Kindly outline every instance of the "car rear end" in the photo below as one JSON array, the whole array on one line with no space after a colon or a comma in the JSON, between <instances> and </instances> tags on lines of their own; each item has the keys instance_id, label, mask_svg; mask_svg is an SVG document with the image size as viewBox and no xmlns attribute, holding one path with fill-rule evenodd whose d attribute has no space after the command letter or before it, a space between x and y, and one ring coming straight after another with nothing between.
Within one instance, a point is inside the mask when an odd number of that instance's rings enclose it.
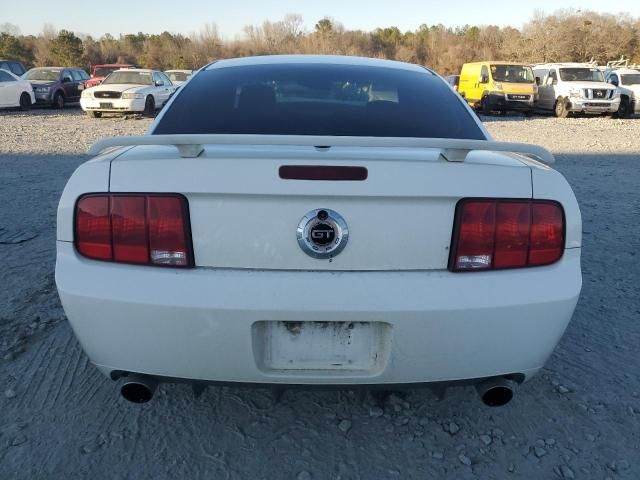
<instances>
[{"instance_id":1,"label":"car rear end","mask_svg":"<svg viewBox=\"0 0 640 480\"><path fill-rule=\"evenodd\" d=\"M415 68L376 63L352 66L345 60L294 60L254 65L221 62L196 75L154 123L152 137L186 133L219 134L193 149L158 145L127 147L106 153L79 168L67 184L59 206L56 279L62 302L75 333L94 364L113 379L134 375L145 380L315 385L380 385L494 381L523 382L544 365L571 318L580 290L580 216L574 196L560 173L518 155L473 151L462 161L445 149L420 147L411 140L426 136L485 139L486 133L465 104L435 74ZM433 117L417 126L412 112L423 111L428 104ZM210 112L206 123L198 110Z\"/></svg>"}]
</instances>

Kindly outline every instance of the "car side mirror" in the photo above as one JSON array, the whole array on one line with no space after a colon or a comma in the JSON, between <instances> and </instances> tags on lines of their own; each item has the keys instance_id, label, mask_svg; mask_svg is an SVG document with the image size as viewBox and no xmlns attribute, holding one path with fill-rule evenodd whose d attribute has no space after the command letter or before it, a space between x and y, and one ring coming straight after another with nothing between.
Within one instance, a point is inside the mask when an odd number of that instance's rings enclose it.
<instances>
[{"instance_id":1,"label":"car side mirror","mask_svg":"<svg viewBox=\"0 0 640 480\"><path fill-rule=\"evenodd\" d=\"M62 79L62 83L70 83L71 81L71 79L67 77L63 77Z\"/></svg>"},{"instance_id":2,"label":"car side mirror","mask_svg":"<svg viewBox=\"0 0 640 480\"><path fill-rule=\"evenodd\" d=\"M154 84L156 87L163 86L164 84L164 82L160 81L155 81Z\"/></svg>"},{"instance_id":3,"label":"car side mirror","mask_svg":"<svg viewBox=\"0 0 640 480\"><path fill-rule=\"evenodd\" d=\"M541 85L541 78L539 77L535 77L535 83L538 87L539 86Z\"/></svg>"},{"instance_id":4,"label":"car side mirror","mask_svg":"<svg viewBox=\"0 0 640 480\"><path fill-rule=\"evenodd\" d=\"M619 86L619 81L616 79L612 78L611 80L610 78L610 83L615 86Z\"/></svg>"},{"instance_id":5,"label":"car side mirror","mask_svg":"<svg viewBox=\"0 0 640 480\"><path fill-rule=\"evenodd\" d=\"M488 75L484 74L486 75L480 75L479 82L480 83L488 83Z\"/></svg>"}]
</instances>

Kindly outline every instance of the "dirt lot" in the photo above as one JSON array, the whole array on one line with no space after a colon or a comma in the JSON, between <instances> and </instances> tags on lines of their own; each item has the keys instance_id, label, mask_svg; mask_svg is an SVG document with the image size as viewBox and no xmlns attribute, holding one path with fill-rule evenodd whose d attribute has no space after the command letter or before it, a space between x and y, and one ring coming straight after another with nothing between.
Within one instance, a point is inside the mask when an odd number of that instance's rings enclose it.
<instances>
[{"instance_id":1,"label":"dirt lot","mask_svg":"<svg viewBox=\"0 0 640 480\"><path fill-rule=\"evenodd\" d=\"M487 119L487 126L497 139L541 143L558 155L557 167L573 185L582 209L584 228L583 270L584 288L574 319L542 374L521 388L512 403L500 410L483 407L472 388L451 389L443 402L427 390L411 390L384 397L345 391L287 391L279 398L269 390L238 388L210 388L197 400L186 385L162 385L152 403L136 407L119 398L115 384L98 373L88 362L65 320L54 286L55 215L58 198L71 172L86 159L85 150L97 137L144 132L149 120L89 119L76 110L0 113L0 256L3 262L0 286L0 479L81 478L107 479L210 478L372 479L399 478L639 479L640 473L640 271L638 253L640 249L640 120L524 118L518 117Z\"/></svg>"}]
</instances>

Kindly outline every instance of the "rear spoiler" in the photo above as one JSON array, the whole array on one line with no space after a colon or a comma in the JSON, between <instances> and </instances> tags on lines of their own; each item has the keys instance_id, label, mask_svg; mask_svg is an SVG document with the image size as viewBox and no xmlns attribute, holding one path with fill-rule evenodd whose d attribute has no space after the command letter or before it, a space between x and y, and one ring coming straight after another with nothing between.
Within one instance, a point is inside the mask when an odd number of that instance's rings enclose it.
<instances>
[{"instance_id":1,"label":"rear spoiler","mask_svg":"<svg viewBox=\"0 0 640 480\"><path fill-rule=\"evenodd\" d=\"M104 151L115 147L132 146L170 145L176 147L181 157L190 158L198 157L204 150L206 145L299 146L309 146L321 148L336 147L374 147L438 149L442 158L450 162L464 162L468 154L473 151L511 152L532 157L548 165L555 162L553 155L543 147L529 144L478 140L434 138L394 137L317 136L297 135L210 134L172 134L166 135L124 136L102 139L93 144L87 152L91 155L97 155Z\"/></svg>"}]
</instances>

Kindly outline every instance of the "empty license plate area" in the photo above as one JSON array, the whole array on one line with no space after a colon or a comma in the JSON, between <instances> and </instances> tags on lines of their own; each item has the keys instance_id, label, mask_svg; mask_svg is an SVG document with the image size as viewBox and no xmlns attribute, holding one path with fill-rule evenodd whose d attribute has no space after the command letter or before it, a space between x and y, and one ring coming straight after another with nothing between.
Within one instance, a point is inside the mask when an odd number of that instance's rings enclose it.
<instances>
[{"instance_id":1,"label":"empty license plate area","mask_svg":"<svg viewBox=\"0 0 640 480\"><path fill-rule=\"evenodd\" d=\"M254 351L258 365L261 369L272 372L281 371L295 371L309 373L315 372L324 373L328 371L339 372L361 372L369 374L375 374L382 370L388 356L391 326L382 322L289 322L267 321L254 324L253 338L254 342Z\"/></svg>"},{"instance_id":2,"label":"empty license plate area","mask_svg":"<svg viewBox=\"0 0 640 480\"><path fill-rule=\"evenodd\" d=\"M109 102L100 102L100 108L113 108L113 103Z\"/></svg>"}]
</instances>

